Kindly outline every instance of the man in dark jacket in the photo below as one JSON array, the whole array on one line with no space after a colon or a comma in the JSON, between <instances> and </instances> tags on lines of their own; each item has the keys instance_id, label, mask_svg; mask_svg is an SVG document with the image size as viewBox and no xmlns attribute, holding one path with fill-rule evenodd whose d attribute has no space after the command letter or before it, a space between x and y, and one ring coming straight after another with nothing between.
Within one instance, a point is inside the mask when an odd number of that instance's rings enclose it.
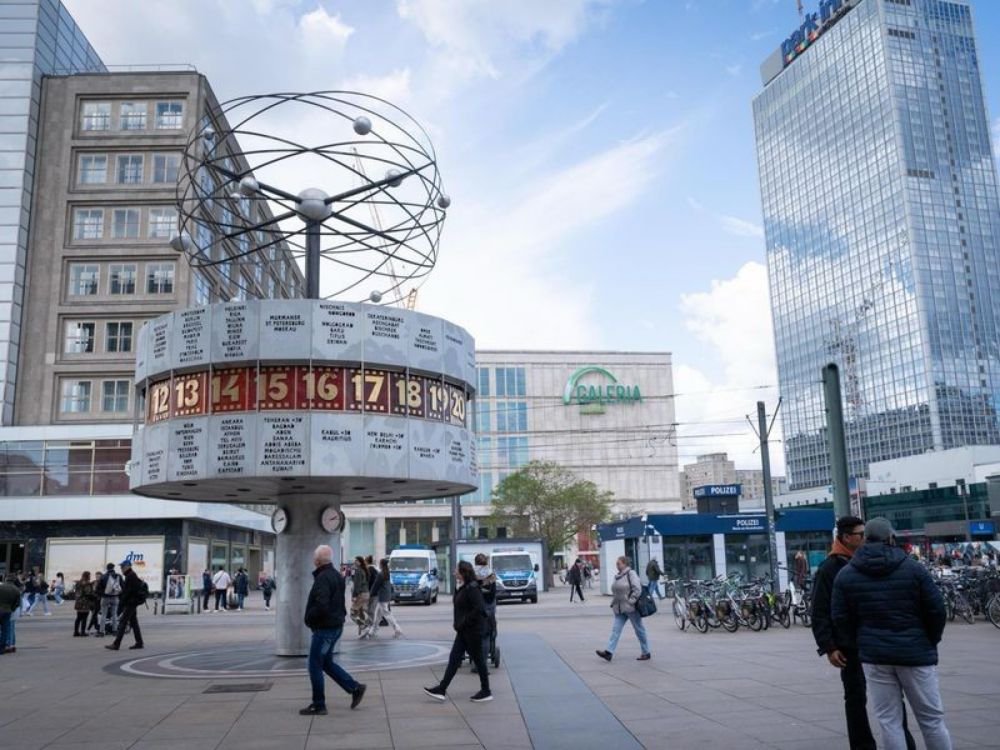
<instances>
[{"instance_id":1,"label":"man in dark jacket","mask_svg":"<svg viewBox=\"0 0 1000 750\"><path fill-rule=\"evenodd\" d=\"M314 552L314 581L307 600L304 619L305 625L313 631L308 662L308 668L312 690L312 702L298 713L308 716L327 714L325 696L324 671L346 692L352 695L351 709L357 708L364 695L367 686L359 683L332 658L335 647L341 635L346 615L344 581L332 563L333 550L329 545L320 545Z\"/></svg>"},{"instance_id":2,"label":"man in dark jacket","mask_svg":"<svg viewBox=\"0 0 1000 750\"><path fill-rule=\"evenodd\" d=\"M944 713L938 682L937 667L938 660L937 645L941 641L946 619L944 601L933 580L921 564L909 557L897 546L891 524L886 518L868 520L864 530L865 542L834 580L831 609L835 632L856 645L880 726L884 750L902 750L906 745L903 725L904 711L899 697L901 689L912 707L928 750L951 750L951 740L943 719Z\"/></svg>"},{"instance_id":3,"label":"man in dark jacket","mask_svg":"<svg viewBox=\"0 0 1000 750\"><path fill-rule=\"evenodd\" d=\"M817 570L813 592L812 630L820 656L826 656L831 665L839 669L844 691L845 710L849 741L852 750L875 750L876 743L871 731L866 708L866 686L864 673L855 644L847 639L846 634L836 632L831 616L832 593L834 581L841 569L848 564L855 551L861 546L864 536L864 521L854 516L844 516L836 522L836 534L830 554ZM904 730L908 750L914 750L915 742L906 727L904 710Z\"/></svg>"},{"instance_id":4,"label":"man in dark jacket","mask_svg":"<svg viewBox=\"0 0 1000 750\"><path fill-rule=\"evenodd\" d=\"M571 587L570 602L573 602L575 592L578 596L580 601L583 602L584 598L581 586L583 581L582 570L582 563L578 558L569 569L566 576L567 584Z\"/></svg>"},{"instance_id":5,"label":"man in dark jacket","mask_svg":"<svg viewBox=\"0 0 1000 750\"><path fill-rule=\"evenodd\" d=\"M656 558L652 558L648 563L646 567L647 585L650 595L654 594L661 600L665 598L659 588L659 583L663 573Z\"/></svg>"},{"instance_id":6,"label":"man in dark jacket","mask_svg":"<svg viewBox=\"0 0 1000 750\"><path fill-rule=\"evenodd\" d=\"M122 572L124 579L119 600L122 610L115 639L112 644L108 644L106 648L110 650L118 650L127 628L131 626L132 632L135 639L134 645L130 646L130 650L143 649L143 641L137 618L137 607L145 603L145 599L142 595L143 583L132 568L130 560L126 559L119 566Z\"/></svg>"}]
</instances>

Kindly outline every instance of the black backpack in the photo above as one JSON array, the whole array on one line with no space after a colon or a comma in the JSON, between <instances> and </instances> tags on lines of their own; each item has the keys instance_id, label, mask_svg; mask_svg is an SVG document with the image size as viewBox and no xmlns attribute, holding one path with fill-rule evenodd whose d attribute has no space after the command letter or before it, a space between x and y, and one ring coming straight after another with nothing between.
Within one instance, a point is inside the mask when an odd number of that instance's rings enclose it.
<instances>
[{"instance_id":1,"label":"black backpack","mask_svg":"<svg viewBox=\"0 0 1000 750\"><path fill-rule=\"evenodd\" d=\"M135 596L136 600L136 605L145 604L149 596L149 587L146 581L141 580Z\"/></svg>"}]
</instances>

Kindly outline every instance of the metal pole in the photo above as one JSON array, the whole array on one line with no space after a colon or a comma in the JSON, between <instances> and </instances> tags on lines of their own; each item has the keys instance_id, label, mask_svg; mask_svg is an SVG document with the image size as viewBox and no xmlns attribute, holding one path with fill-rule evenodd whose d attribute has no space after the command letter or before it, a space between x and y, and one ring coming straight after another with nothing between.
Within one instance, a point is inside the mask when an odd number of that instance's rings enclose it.
<instances>
[{"instance_id":1,"label":"metal pole","mask_svg":"<svg viewBox=\"0 0 1000 750\"><path fill-rule=\"evenodd\" d=\"M310 299L319 299L320 295L320 226L318 222L308 221L306 227L306 269L305 273L306 287L306 297Z\"/></svg>"},{"instance_id":2,"label":"metal pole","mask_svg":"<svg viewBox=\"0 0 1000 750\"><path fill-rule=\"evenodd\" d=\"M831 363L823 368L822 375L827 426L828 448L833 488L835 517L839 518L850 514L850 504L848 470L839 371L837 364Z\"/></svg>"},{"instance_id":3,"label":"metal pole","mask_svg":"<svg viewBox=\"0 0 1000 750\"><path fill-rule=\"evenodd\" d=\"M968 498L968 488L964 479L961 479L956 481L957 490L962 498L965 522L965 537L967 542L971 542L971 521L969 513Z\"/></svg>"},{"instance_id":4,"label":"metal pole","mask_svg":"<svg viewBox=\"0 0 1000 750\"><path fill-rule=\"evenodd\" d=\"M775 593L780 592L779 566L777 547L775 517L768 442L768 427L764 402L758 400L757 408L765 502L765 511L767 518L767 529L771 575L773 583L773 589Z\"/></svg>"},{"instance_id":5,"label":"metal pole","mask_svg":"<svg viewBox=\"0 0 1000 750\"><path fill-rule=\"evenodd\" d=\"M449 575L452 581L452 594L457 590L457 584L454 573L458 561L457 544L462 535L462 517L460 501L460 496L452 496L451 501L451 523L452 523L449 559L450 570Z\"/></svg>"}]
</instances>

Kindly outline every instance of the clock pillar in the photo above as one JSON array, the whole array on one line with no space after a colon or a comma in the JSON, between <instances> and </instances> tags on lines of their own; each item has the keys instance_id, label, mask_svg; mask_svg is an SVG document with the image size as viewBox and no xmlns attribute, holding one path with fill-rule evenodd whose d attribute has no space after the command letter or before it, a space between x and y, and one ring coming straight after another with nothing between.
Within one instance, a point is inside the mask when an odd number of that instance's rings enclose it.
<instances>
[{"instance_id":1,"label":"clock pillar","mask_svg":"<svg viewBox=\"0 0 1000 750\"><path fill-rule=\"evenodd\" d=\"M321 527L322 510L332 505L339 508L339 498L326 494L304 494L300 495L283 495L276 499L277 507L286 509L288 520L287 526L276 538L275 571L277 603L276 614L276 654L280 656L303 656L308 654L311 635L303 622L305 606L313 580L313 553L318 545L327 544L333 548L333 564L338 567L341 563L340 532L328 533Z\"/></svg>"}]
</instances>

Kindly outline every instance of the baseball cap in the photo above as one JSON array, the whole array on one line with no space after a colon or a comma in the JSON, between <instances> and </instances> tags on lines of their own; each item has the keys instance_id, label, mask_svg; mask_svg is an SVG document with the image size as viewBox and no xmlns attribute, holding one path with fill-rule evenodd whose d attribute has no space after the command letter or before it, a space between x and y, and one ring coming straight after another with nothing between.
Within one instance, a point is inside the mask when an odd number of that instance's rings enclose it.
<instances>
[{"instance_id":1,"label":"baseball cap","mask_svg":"<svg viewBox=\"0 0 1000 750\"><path fill-rule=\"evenodd\" d=\"M865 540L871 541L889 542L895 534L891 522L887 519L883 517L876 517L865 522Z\"/></svg>"},{"instance_id":2,"label":"baseball cap","mask_svg":"<svg viewBox=\"0 0 1000 750\"><path fill-rule=\"evenodd\" d=\"M121 567L127 567L125 566L131 567L131 561L127 559L122 561L119 565Z\"/></svg>"}]
</instances>

